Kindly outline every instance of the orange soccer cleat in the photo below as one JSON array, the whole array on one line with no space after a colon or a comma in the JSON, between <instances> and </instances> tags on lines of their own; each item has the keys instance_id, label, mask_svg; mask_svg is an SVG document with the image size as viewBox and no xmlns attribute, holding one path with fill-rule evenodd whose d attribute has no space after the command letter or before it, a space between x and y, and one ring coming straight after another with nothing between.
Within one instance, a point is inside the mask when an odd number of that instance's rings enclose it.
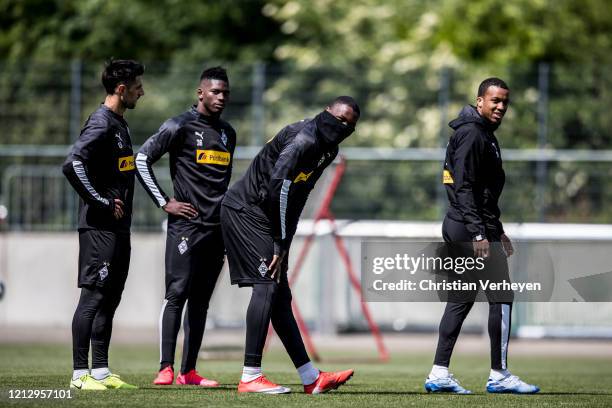
<instances>
[{"instance_id":1,"label":"orange soccer cleat","mask_svg":"<svg viewBox=\"0 0 612 408\"><path fill-rule=\"evenodd\" d=\"M194 369L185 374L180 373L176 379L176 384L183 385L195 385L203 387L218 387L219 383L216 381L204 378L199 375L195 369Z\"/></svg>"},{"instance_id":2,"label":"orange soccer cleat","mask_svg":"<svg viewBox=\"0 0 612 408\"><path fill-rule=\"evenodd\" d=\"M320 394L336 389L348 381L354 373L353 369L336 372L320 372L316 380L311 385L304 385L304 392L307 394Z\"/></svg>"},{"instance_id":3,"label":"orange soccer cleat","mask_svg":"<svg viewBox=\"0 0 612 408\"><path fill-rule=\"evenodd\" d=\"M171 385L173 382L174 378L174 374L173 370L171 366L168 366L163 369L159 371L156 378L154 379L153 384L158 385Z\"/></svg>"},{"instance_id":4,"label":"orange soccer cleat","mask_svg":"<svg viewBox=\"0 0 612 408\"><path fill-rule=\"evenodd\" d=\"M261 375L261 376L251 381L247 382L240 381L238 388L238 393L250 393L281 394L289 393L291 392L290 388L284 387L274 383L268 380L265 376Z\"/></svg>"}]
</instances>

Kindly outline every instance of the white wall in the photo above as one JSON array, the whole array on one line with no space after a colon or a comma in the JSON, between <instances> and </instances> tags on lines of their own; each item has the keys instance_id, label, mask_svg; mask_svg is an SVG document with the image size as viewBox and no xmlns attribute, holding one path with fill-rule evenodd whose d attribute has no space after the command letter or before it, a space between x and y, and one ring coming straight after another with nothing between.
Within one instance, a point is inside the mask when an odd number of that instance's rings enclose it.
<instances>
[{"instance_id":1,"label":"white wall","mask_svg":"<svg viewBox=\"0 0 612 408\"><path fill-rule=\"evenodd\" d=\"M5 296L0 302L0 327L46 327L69 328L79 295L77 284L78 233L26 233L12 232L0 234L0 278L6 286ZM330 236L319 236L310 251L293 291L294 298L305 320L323 333L333 333L338 326L363 318L358 295L350 285L347 274ZM129 275L123 297L115 318L115 327L154 329L158 326L159 312L164 294L164 258L165 238L162 233L155 234L133 233L132 238L132 255ZM216 325L242 326L250 297L250 289L230 285L226 262L211 303L208 326L211 330ZM401 306L396 303L368 304L376 320L388 324L394 322L435 326L444 306L433 303L412 303ZM292 249L289 265L294 265L303 241L303 236L310 231L311 223L306 222L301 225ZM354 263L355 273L359 274L359 256L361 239L357 237L346 237L346 244ZM466 324L480 325L486 311L478 305ZM318 233L325 234L325 228L320 228Z\"/></svg>"},{"instance_id":2,"label":"white wall","mask_svg":"<svg viewBox=\"0 0 612 408\"><path fill-rule=\"evenodd\" d=\"M0 300L0 330L18 326L69 328L78 297L77 280L78 233L10 233L0 234L0 278L6 285L5 299ZM317 231L319 235L309 254L292 292L305 320L327 334L348 322L363 321L358 295L351 289L344 266L339 257L326 225L322 225ZM134 233L132 237L132 258L130 272L121 304L115 317L115 327L157 329L159 312L164 292L164 235ZM430 239L439 238L440 223L420 223L363 221L347 224L339 221L343 235L357 274L360 274L360 247L363 236L391 239L415 238ZM436 328L445 305L437 303L369 303L369 307L377 323L400 328L404 325ZM209 313L209 329L219 325L242 326L250 295L250 289L231 286L226 265L218 282ZM563 239L602 239L612 237L612 226L507 225L506 229L514 238ZM612 303L574 304L551 303L524 306L523 312L533 316L566 316L569 320L565 324L581 326L580 316L594 315L594 311L612 317ZM465 324L472 327L481 327L486 323L488 304L477 304ZM311 222L301 222L292 250L290 265L294 264L301 247L304 235L311 231Z\"/></svg>"}]
</instances>

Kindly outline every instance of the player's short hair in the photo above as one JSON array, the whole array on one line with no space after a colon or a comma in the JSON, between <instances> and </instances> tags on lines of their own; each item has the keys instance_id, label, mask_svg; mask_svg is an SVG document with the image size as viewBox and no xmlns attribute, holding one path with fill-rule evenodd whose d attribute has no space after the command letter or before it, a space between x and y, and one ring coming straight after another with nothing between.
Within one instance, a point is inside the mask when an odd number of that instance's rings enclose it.
<instances>
[{"instance_id":1,"label":"player's short hair","mask_svg":"<svg viewBox=\"0 0 612 408\"><path fill-rule=\"evenodd\" d=\"M496 77L490 77L481 82L478 88L478 92L477 96L480 97L484 96L489 87L493 86L508 90L509 90L509 88L507 84L501 79Z\"/></svg>"},{"instance_id":2,"label":"player's short hair","mask_svg":"<svg viewBox=\"0 0 612 408\"><path fill-rule=\"evenodd\" d=\"M145 68L143 64L133 60L120 60L111 59L106 63L103 71L101 81L108 95L112 95L114 92L117 85L122 84L129 86L133 83L136 77L143 75Z\"/></svg>"},{"instance_id":3,"label":"player's short hair","mask_svg":"<svg viewBox=\"0 0 612 408\"><path fill-rule=\"evenodd\" d=\"M350 96L337 96L329 105L330 108L337 105L346 105L350 106L357 115L358 116L360 116L360 109L358 105L354 99Z\"/></svg>"},{"instance_id":4,"label":"player's short hair","mask_svg":"<svg viewBox=\"0 0 612 408\"><path fill-rule=\"evenodd\" d=\"M217 66L205 69L200 76L200 82L207 79L210 80L220 80L225 82L229 84L229 82L226 70L220 66Z\"/></svg>"}]
</instances>

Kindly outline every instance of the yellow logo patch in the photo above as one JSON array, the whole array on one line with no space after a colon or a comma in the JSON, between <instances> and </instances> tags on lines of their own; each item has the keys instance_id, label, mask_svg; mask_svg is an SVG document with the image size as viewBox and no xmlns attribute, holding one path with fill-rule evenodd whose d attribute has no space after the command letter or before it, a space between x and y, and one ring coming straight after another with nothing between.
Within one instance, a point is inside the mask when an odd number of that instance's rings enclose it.
<instances>
[{"instance_id":1,"label":"yellow logo patch","mask_svg":"<svg viewBox=\"0 0 612 408\"><path fill-rule=\"evenodd\" d=\"M118 167L119 171L123 172L126 171L134 170L135 168L134 155L129 155L131 156L126 156L118 158Z\"/></svg>"},{"instance_id":2,"label":"yellow logo patch","mask_svg":"<svg viewBox=\"0 0 612 408\"><path fill-rule=\"evenodd\" d=\"M230 153L221 151L209 150L196 150L196 162L200 164L214 164L226 166L230 165Z\"/></svg>"},{"instance_id":3,"label":"yellow logo patch","mask_svg":"<svg viewBox=\"0 0 612 408\"><path fill-rule=\"evenodd\" d=\"M444 170L443 173L443 184L454 184L454 181L452 177L450 172L448 170Z\"/></svg>"},{"instance_id":4,"label":"yellow logo patch","mask_svg":"<svg viewBox=\"0 0 612 408\"><path fill-rule=\"evenodd\" d=\"M294 183L296 183L302 181L307 181L309 177L313 174L314 171L312 171L307 174L300 172L298 176L294 179Z\"/></svg>"}]
</instances>

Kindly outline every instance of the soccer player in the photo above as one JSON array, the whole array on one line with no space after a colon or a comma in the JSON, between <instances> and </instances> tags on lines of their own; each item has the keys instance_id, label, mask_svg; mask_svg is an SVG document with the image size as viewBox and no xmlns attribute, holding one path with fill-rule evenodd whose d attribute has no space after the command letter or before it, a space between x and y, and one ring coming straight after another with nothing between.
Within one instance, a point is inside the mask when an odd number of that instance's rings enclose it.
<instances>
[{"instance_id":1,"label":"soccer player","mask_svg":"<svg viewBox=\"0 0 612 408\"><path fill-rule=\"evenodd\" d=\"M168 215L165 261L166 273L166 292L160 316L160 370L153 383L159 385L171 385L174 379L174 360L177 337L180 328L182 312L187 301L187 308L184 319L184 339L181 368L175 384L217 387L218 382L201 377L196 370L196 363L204 332L209 302L224 262L224 248L219 219L220 205L229 183L232 169L232 157L236 142L236 134L233 128L220 117L229 100L230 88L226 70L218 66L202 71L197 92L197 103L185 112L164 122L158 132L149 138L140 149L136 158L138 178L157 206L162 208ZM174 190L174 198L169 198L159 186L151 166L167 152L170 154L170 169Z\"/></svg>"},{"instance_id":2,"label":"soccer player","mask_svg":"<svg viewBox=\"0 0 612 408\"><path fill-rule=\"evenodd\" d=\"M447 147L443 173L443 179L450 205L443 223L443 236L445 241L457 245L469 242L476 257L487 258L490 273L508 276L507 256L513 255L513 247L502 226L498 203L505 181L499 144L493 132L499 127L508 108L510 92L505 82L498 78L487 78L479 85L476 106L468 105L461 110L459 117L448 124L454 131ZM488 327L491 351L491 369L486 388L489 393L535 393L539 391L538 387L524 382L508 371L507 360L512 305L511 297L495 299L494 294L486 293L489 300L489 316ZM451 355L463 323L474 303L472 299L453 299L447 303L439 328L439 338L433 367L425 383L425 389L429 392L449 392L463 394L471 394L448 371Z\"/></svg>"},{"instance_id":3,"label":"soccer player","mask_svg":"<svg viewBox=\"0 0 612 408\"><path fill-rule=\"evenodd\" d=\"M270 382L262 373L261 366L263 350L270 320L299 374L306 393L314 394L323 393L341 386L352 376L353 370L326 373L315 369L307 354L291 308L292 297L287 278L287 255L303 208L310 192L326 167L333 161L338 152L338 145L353 132L360 115L359 107L351 97L341 95L313 119L308 119L286 126L270 141L262 149L253 160L245 175L230 188L224 199L221 211L222 229L227 250L232 284L252 287L252 294L246 317L246 341L243 373L237 392L250 392L274 394L289 393L291 389Z\"/></svg>"},{"instance_id":4,"label":"soccer player","mask_svg":"<svg viewBox=\"0 0 612 408\"><path fill-rule=\"evenodd\" d=\"M82 292L72 321L73 351L73 375L69 387L86 390L103 390L109 388L131 389L136 387L126 383L110 371L108 365L108 353L114 314L121 298L128 272L130 257L130 233L135 166L129 129L123 115L127 109L134 109L139 98L144 95L141 77L144 72L144 65L132 60L112 60L106 66L102 74L102 83L107 93L104 103L90 115L63 166L63 172L80 197L78 228L79 234L79 264L78 285ZM90 342L92 351L92 369L90 375L88 361Z\"/></svg>"}]
</instances>

